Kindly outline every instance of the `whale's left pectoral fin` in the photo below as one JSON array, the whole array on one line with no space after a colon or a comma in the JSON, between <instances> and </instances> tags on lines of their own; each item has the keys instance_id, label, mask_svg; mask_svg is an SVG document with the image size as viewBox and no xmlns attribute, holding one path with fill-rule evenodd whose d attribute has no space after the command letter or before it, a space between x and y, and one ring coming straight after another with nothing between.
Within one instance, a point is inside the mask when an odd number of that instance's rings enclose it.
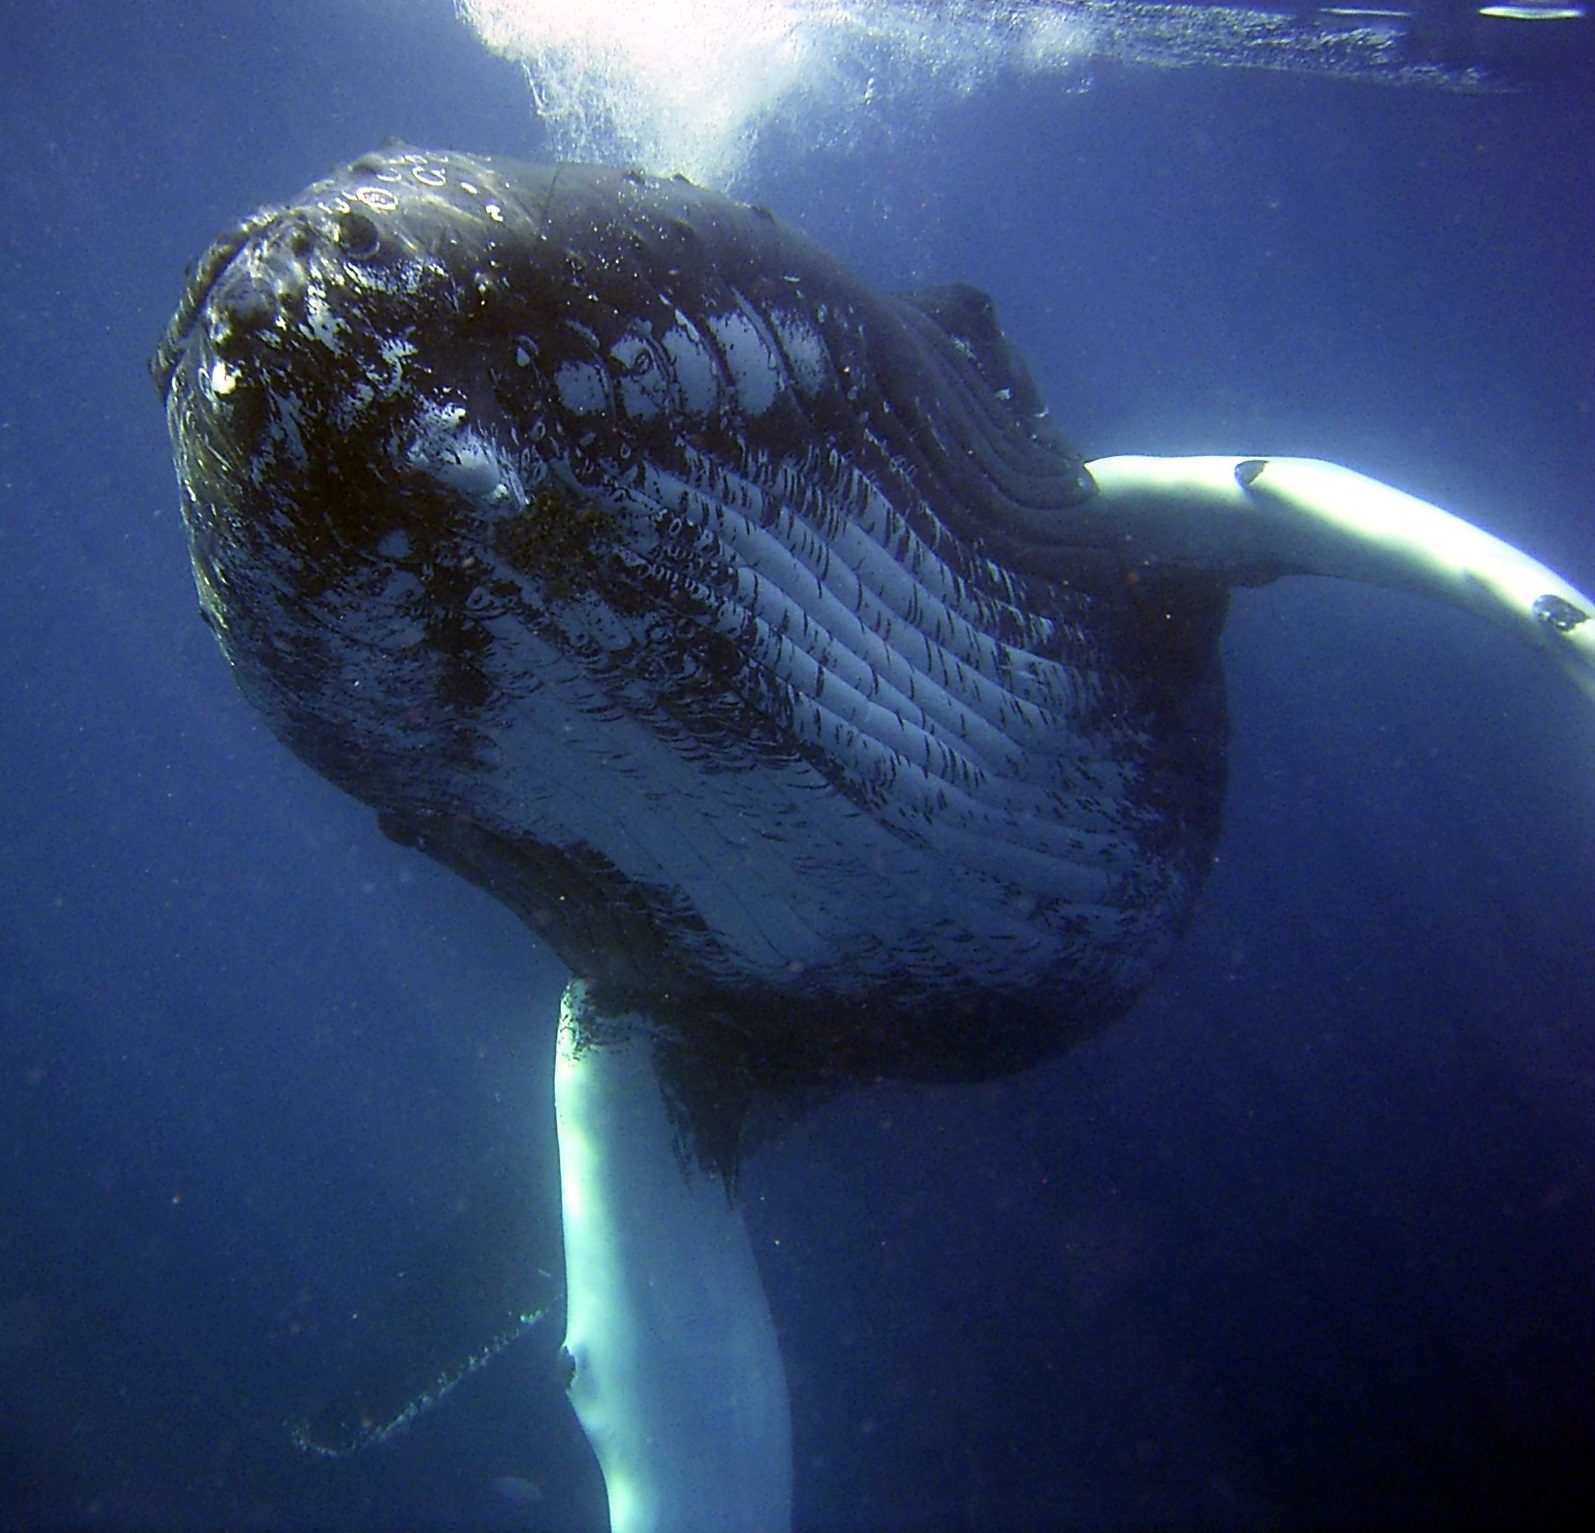
<instances>
[{"instance_id":1,"label":"whale's left pectoral fin","mask_svg":"<svg viewBox=\"0 0 1595 1533\"><path fill-rule=\"evenodd\" d=\"M1288 574L1320 574L1419 592L1484 615L1549 654L1591 701L1595 703L1595 601L1529 555L1445 510L1340 465L1306 458L1208 456L1184 458L1124 456L1095 460L1087 465L1100 494L1070 516L1102 519L1090 538L1097 547L1113 547L1128 570L1156 578L1195 574L1215 575L1234 584L1256 584Z\"/></svg>"},{"instance_id":2,"label":"whale's left pectoral fin","mask_svg":"<svg viewBox=\"0 0 1595 1533\"><path fill-rule=\"evenodd\" d=\"M555 1087L565 1245L570 1398L603 1471L614 1533L786 1533L791 1520L792 1462L787 1382L765 1294L741 1212L719 1171L699 1163L656 1071L656 1034L644 1017L600 1017L588 1005L583 984L572 982L561 1008Z\"/></svg>"}]
</instances>

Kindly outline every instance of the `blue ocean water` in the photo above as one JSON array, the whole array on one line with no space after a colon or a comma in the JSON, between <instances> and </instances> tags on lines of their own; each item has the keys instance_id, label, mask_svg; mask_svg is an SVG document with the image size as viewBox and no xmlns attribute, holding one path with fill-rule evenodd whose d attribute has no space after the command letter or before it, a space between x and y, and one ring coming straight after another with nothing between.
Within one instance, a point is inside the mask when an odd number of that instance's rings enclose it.
<instances>
[{"instance_id":1,"label":"blue ocean water","mask_svg":"<svg viewBox=\"0 0 1595 1533\"><path fill-rule=\"evenodd\" d=\"M0 69L0 555L0 762L0 1523L10 1526L602 1527L602 1484L561 1392L552 1337L529 1337L392 1444L343 1462L298 1455L281 1419L321 1387L357 1317L440 1224L483 1159L522 1147L555 1196L548 1069L559 966L486 897L380 837L369 816L288 756L239 698L195 610L160 409L143 369L193 259L220 227L387 137L534 157L543 146L519 71L486 53L443 0L16 7ZM981 1088L864 1093L823 1107L758 1156L743 1184L792 1383L801 1529L1470 1524L1546 1518L1589 1499L1595 1412L1595 720L1563 679L1474 620L1380 592L1298 580L1238 596L1225 641L1233 708L1232 788L1220 863L1176 963L1117 1030L1028 1077ZM1333 457L1451 507L1595 587L1595 92L1577 75L1518 94L1454 94L1277 75L1103 64L928 105L914 135L761 158L746 188L888 287L964 279L988 288L1062 422L1087 451L1265 451Z\"/></svg>"}]
</instances>

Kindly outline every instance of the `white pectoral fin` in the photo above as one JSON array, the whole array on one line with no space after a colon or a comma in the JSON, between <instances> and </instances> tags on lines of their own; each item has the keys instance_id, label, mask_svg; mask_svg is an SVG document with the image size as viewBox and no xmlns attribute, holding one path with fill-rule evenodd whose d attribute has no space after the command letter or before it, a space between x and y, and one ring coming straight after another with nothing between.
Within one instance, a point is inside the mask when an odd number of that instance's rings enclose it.
<instances>
[{"instance_id":1,"label":"white pectoral fin","mask_svg":"<svg viewBox=\"0 0 1595 1533\"><path fill-rule=\"evenodd\" d=\"M1445 510L1340 465L1312 459L1218 456L1175 458L1126 456L1098 459L1087 465L1097 485L1105 525L1131 562L1153 568L1205 570L1243 582L1288 573L1320 574L1415 591L1480 613L1549 654L1591 701L1595 701L1595 602L1531 556Z\"/></svg>"},{"instance_id":2,"label":"white pectoral fin","mask_svg":"<svg viewBox=\"0 0 1595 1533\"><path fill-rule=\"evenodd\" d=\"M654 1067L654 1037L644 1017L604 1018L601 1043L582 1030L583 985L568 987L561 1009L555 1088L567 1282L567 1349L573 1364L569 1395L605 1477L613 1533L786 1533L791 1519L792 1463L787 1385L772 1320L744 1222L721 1177L698 1166L680 1147Z\"/></svg>"}]
</instances>

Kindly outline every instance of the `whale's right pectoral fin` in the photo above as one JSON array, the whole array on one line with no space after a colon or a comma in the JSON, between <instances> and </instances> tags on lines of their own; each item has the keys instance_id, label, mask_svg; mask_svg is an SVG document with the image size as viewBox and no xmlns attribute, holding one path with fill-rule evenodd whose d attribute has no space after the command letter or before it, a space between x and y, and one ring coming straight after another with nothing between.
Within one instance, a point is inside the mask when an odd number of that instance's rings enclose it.
<instances>
[{"instance_id":1,"label":"whale's right pectoral fin","mask_svg":"<svg viewBox=\"0 0 1595 1533\"><path fill-rule=\"evenodd\" d=\"M1082 512L1103 519L1092 541L1116 549L1128 568L1152 577L1205 574L1237 584L1256 584L1287 574L1320 574L1418 592L1484 615L1549 654L1592 702L1595 698L1595 601L1527 554L1447 511L1342 466L1318 460L1263 456L1169 458L1122 456L1096 460L1087 465L1100 493Z\"/></svg>"}]
</instances>

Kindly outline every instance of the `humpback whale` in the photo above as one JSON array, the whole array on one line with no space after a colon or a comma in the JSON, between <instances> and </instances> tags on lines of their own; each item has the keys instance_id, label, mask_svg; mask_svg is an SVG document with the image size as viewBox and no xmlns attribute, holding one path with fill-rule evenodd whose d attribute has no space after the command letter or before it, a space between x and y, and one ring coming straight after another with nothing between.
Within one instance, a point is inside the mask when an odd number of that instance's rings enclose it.
<instances>
[{"instance_id":1,"label":"humpback whale","mask_svg":"<svg viewBox=\"0 0 1595 1533\"><path fill-rule=\"evenodd\" d=\"M473 880L516 912L569 967L556 1071L571 1398L604 1472L614 1528L786 1528L791 1520L790 1425L779 1349L734 1195L739 1155L817 1093L875 1080L970 1081L1030 1067L1125 1014L1179 938L1213 859L1225 796L1225 700L1217 646L1231 589L1304 572L1385 583L1473 608L1535 643L1595 698L1595 604L1543 565L1448 513L1333 464L1259 456L1084 461L1058 429L984 294L958 285L887 297L774 215L671 178L398 148L369 155L224 232L199 262L151 364L165 407L201 610L244 693L292 751L373 809L384 832Z\"/></svg>"}]
</instances>

